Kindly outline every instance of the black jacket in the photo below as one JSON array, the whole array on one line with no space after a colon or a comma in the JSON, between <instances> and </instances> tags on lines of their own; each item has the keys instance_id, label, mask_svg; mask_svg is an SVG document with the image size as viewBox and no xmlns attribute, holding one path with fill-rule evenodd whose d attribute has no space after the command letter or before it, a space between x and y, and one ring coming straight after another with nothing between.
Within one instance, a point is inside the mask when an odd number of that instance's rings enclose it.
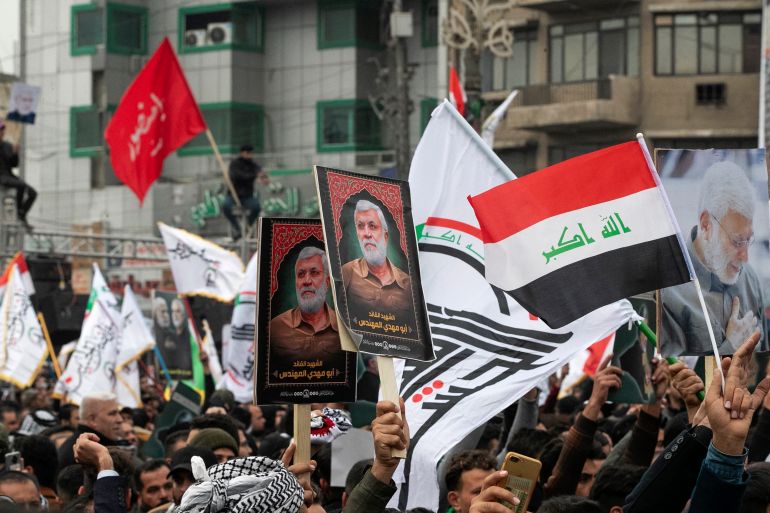
<instances>
[{"instance_id":1,"label":"black jacket","mask_svg":"<svg viewBox=\"0 0 770 513\"><path fill-rule=\"evenodd\" d=\"M8 141L0 141L0 176L16 176L12 174L12 168L19 166L19 160L18 153L13 152L13 147Z\"/></svg>"},{"instance_id":2,"label":"black jacket","mask_svg":"<svg viewBox=\"0 0 770 513\"><path fill-rule=\"evenodd\" d=\"M109 476L96 480L93 491L94 505L94 513L126 513L128 509L126 502L126 478L121 476Z\"/></svg>"},{"instance_id":3,"label":"black jacket","mask_svg":"<svg viewBox=\"0 0 770 513\"><path fill-rule=\"evenodd\" d=\"M74 445L78 437L84 433L91 433L96 434L99 438L99 444L106 446L111 446L122 445L122 444L109 438L95 430L81 424L77 429L73 435L63 442L58 451L59 468L62 469L67 466L75 464L74 457Z\"/></svg>"},{"instance_id":4,"label":"black jacket","mask_svg":"<svg viewBox=\"0 0 770 513\"><path fill-rule=\"evenodd\" d=\"M229 176L236 193L240 199L254 196L254 182L261 170L261 167L251 159L247 159L242 157L238 157L230 163L229 170ZM228 195L230 193L228 188Z\"/></svg>"}]
</instances>

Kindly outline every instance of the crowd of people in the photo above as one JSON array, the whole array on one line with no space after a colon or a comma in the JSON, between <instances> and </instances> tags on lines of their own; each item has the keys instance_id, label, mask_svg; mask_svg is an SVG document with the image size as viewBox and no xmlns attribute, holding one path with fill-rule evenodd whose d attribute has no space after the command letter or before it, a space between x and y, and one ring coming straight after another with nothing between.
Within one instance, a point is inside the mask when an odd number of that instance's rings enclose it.
<instances>
[{"instance_id":1,"label":"crowd of people","mask_svg":"<svg viewBox=\"0 0 770 513\"><path fill-rule=\"evenodd\" d=\"M656 402L642 405L613 404L607 400L609 392L621 386L622 371L605 360L593 377L565 391L557 374L549 377L549 390L533 389L489 422L474 449L451 449L440 464L442 503L437 510L411 509L411 513L517 513L521 495L500 486L507 476L500 465L509 451L539 460L542 469L526 510L533 513L649 513L710 512L765 513L770 506L770 378L758 366L753 352L759 337L753 336L730 358L723 359L724 383L717 369L707 391L701 378L682 363L658 362L652 378ZM148 459L140 448L150 437L166 402L146 392L142 409L121 408L112 393L90 395L78 406L53 401L44 376L34 387L21 392L18 401L7 399L0 404L0 463L0 511L116 512L223 512L394 513L386 507L398 490L392 479L400 460L390 452L409 448L409 430L404 405L378 401L372 412L373 458L353 464L342 487L332 486L330 438L313 441L311 461L294 463L293 414L289 406L237 404L231 393L220 389L206 399L201 415L163 430L163 457ZM313 405L315 415L332 411L349 419L350 404Z\"/></svg>"}]
</instances>

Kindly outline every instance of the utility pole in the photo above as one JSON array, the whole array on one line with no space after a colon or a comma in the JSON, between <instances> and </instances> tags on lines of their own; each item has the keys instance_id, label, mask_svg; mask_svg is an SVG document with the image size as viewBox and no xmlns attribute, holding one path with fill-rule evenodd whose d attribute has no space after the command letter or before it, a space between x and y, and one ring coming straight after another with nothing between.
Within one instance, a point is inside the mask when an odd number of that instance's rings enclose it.
<instances>
[{"instance_id":1,"label":"utility pole","mask_svg":"<svg viewBox=\"0 0 770 513\"><path fill-rule=\"evenodd\" d=\"M392 57L394 71L391 75L395 93L395 126L393 131L396 156L397 177L402 180L408 180L410 159L409 116L412 107L410 98L408 85L411 75L407 68L406 37L411 37L413 29L411 12L402 12L402 0L393 0L393 6L390 18L390 24L389 53Z\"/></svg>"}]
</instances>

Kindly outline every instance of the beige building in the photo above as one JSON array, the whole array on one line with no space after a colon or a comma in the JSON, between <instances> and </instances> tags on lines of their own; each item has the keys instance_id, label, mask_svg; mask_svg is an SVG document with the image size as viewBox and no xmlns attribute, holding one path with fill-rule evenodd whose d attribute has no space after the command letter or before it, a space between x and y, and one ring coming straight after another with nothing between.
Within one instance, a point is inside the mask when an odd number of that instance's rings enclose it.
<instances>
[{"instance_id":1,"label":"beige building","mask_svg":"<svg viewBox=\"0 0 770 513\"><path fill-rule=\"evenodd\" d=\"M651 146L661 148L741 148L757 146L761 36L761 2L757 0L712 1L668 0L615 1L611 0L520 0L520 6L509 13L515 36L514 56L508 60L492 57L490 53L482 58L483 98L496 104L515 86L521 89L496 137L495 149L518 176L594 149L632 139L641 130Z\"/></svg>"}]
</instances>

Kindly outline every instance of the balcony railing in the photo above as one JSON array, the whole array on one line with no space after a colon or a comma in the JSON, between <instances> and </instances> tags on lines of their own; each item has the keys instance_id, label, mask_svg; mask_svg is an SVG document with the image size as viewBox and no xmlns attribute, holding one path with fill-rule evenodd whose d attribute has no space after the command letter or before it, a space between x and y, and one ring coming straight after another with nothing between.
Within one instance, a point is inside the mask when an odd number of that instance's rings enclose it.
<instances>
[{"instance_id":1,"label":"balcony railing","mask_svg":"<svg viewBox=\"0 0 770 513\"><path fill-rule=\"evenodd\" d=\"M578 102L602 99L612 99L612 84L610 78L593 81L574 83L533 85L522 88L514 102L515 106L532 106L571 102Z\"/></svg>"}]
</instances>

